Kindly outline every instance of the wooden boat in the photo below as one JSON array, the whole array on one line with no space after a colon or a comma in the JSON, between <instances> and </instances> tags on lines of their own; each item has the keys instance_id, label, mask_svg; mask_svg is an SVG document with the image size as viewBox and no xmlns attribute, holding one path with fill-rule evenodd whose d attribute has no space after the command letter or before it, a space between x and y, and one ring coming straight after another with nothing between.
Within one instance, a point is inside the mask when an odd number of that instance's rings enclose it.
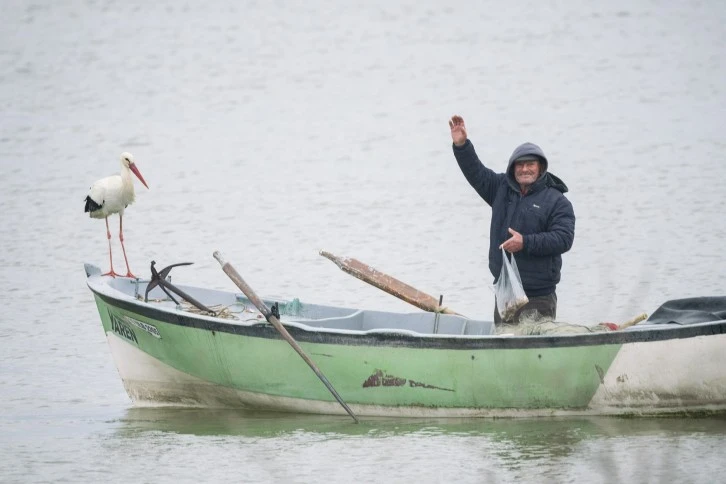
<instances>
[{"instance_id":1,"label":"wooden boat","mask_svg":"<svg viewBox=\"0 0 726 484\"><path fill-rule=\"evenodd\" d=\"M645 415L671 413L722 412L726 409L726 319L696 324L640 324L621 331L540 336L495 335L493 322L468 319L456 314L416 312L404 314L310 304L294 300L265 301L268 305L278 304L280 322L329 380L354 413L360 416L438 417L490 417L580 415ZM345 415L345 411L306 364L243 294L179 285L179 289L211 309L225 307L225 314L210 315L173 302L158 286L149 292L149 302L143 300L149 281L102 276L100 268L86 264L87 283L94 296L106 337L125 388L135 405L164 405L214 407L233 407L276 411Z\"/></svg>"}]
</instances>

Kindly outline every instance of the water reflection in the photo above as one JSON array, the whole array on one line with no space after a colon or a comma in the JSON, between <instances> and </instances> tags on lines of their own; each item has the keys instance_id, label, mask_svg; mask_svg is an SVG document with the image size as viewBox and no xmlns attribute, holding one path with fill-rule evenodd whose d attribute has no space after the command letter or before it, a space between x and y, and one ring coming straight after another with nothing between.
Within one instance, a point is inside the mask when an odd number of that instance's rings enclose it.
<instances>
[{"instance_id":1,"label":"water reflection","mask_svg":"<svg viewBox=\"0 0 726 484\"><path fill-rule=\"evenodd\" d=\"M121 419L119 431L129 436L151 431L198 435L229 435L251 437L275 437L301 433L382 438L412 434L447 435L454 437L472 437L481 436L534 450L545 449L553 456L568 454L573 445L589 439L634 436L656 436L690 434L723 434L726 430L726 415L697 418L629 418L607 417L482 419L462 418L441 418L409 419L374 417L364 417L357 425L349 417L340 416L289 414L228 409L156 408L134 407L128 409Z\"/></svg>"},{"instance_id":2,"label":"water reflection","mask_svg":"<svg viewBox=\"0 0 726 484\"><path fill-rule=\"evenodd\" d=\"M356 425L348 417L281 414L238 411L166 408L131 408L120 420L113 442L125 448L153 448L161 442L188 443L192 438L201 448L246 449L255 463L274 458L275 464L259 465L259 475L276 474L297 478L315 476L322 468L331 473L328 462L337 465L333 475L344 479L352 469L362 470L372 483L381 478L405 481L444 476L470 482L497 482L536 478L545 482L610 482L614 479L641 482L666 479L683 480L696 475L707 476L701 466L718 462L717 451L725 442L726 416L695 418L618 418L606 417L515 419L418 419L364 418ZM699 457L685 462L676 458L682 450Z\"/></svg>"}]
</instances>

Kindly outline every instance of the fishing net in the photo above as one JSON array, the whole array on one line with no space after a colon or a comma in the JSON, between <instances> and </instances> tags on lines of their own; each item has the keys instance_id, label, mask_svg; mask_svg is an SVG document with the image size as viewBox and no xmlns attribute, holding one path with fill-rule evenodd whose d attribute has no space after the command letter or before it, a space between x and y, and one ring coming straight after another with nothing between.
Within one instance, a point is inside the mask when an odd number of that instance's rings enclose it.
<instances>
[{"instance_id":1,"label":"fishing net","mask_svg":"<svg viewBox=\"0 0 726 484\"><path fill-rule=\"evenodd\" d=\"M515 325L513 324L501 324L496 327L496 334L508 334L520 336L539 335L555 335L580 334L606 332L615 330L618 326L611 323L600 323L593 325L588 325L554 321L550 318L542 317L535 311L532 315L520 317L520 323Z\"/></svg>"},{"instance_id":2,"label":"fishing net","mask_svg":"<svg viewBox=\"0 0 726 484\"><path fill-rule=\"evenodd\" d=\"M505 324L497 326L496 330L497 334L530 335L576 334L594 332L593 329L587 326L560 322L548 321L524 321L517 325L511 325Z\"/></svg>"}]
</instances>

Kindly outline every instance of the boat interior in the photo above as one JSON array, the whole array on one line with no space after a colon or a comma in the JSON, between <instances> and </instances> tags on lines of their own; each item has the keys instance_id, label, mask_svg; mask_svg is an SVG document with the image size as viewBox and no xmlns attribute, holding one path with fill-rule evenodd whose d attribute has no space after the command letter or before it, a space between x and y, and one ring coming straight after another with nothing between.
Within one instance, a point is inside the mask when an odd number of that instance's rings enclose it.
<instances>
[{"instance_id":1,"label":"boat interior","mask_svg":"<svg viewBox=\"0 0 726 484\"><path fill-rule=\"evenodd\" d=\"M473 336L478 335L495 335L494 322L473 320L457 315L424 312L398 313L304 303L297 299L283 300L263 298L265 303L279 318L281 322L315 330L323 330L363 332L406 332L424 334ZM89 278L89 284L97 287L106 286L112 291L106 291L109 296L131 300L152 305L165 311L184 311L198 314L203 317L222 318L227 323L248 324L267 324L265 318L244 294L182 285L157 285L147 292L149 280L121 278L98 277L95 285ZM86 266L86 273L95 276L94 269L101 273L95 266Z\"/></svg>"}]
</instances>

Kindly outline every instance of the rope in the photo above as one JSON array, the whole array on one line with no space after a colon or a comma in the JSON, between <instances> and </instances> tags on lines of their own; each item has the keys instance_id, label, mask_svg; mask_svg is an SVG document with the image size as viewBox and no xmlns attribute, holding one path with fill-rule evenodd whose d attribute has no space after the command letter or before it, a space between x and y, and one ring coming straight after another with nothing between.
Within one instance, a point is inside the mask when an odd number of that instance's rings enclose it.
<instances>
[{"instance_id":1,"label":"rope","mask_svg":"<svg viewBox=\"0 0 726 484\"><path fill-rule=\"evenodd\" d=\"M245 311L244 305L240 311L233 311L230 306L226 306L219 304L218 305L206 306L211 310L215 312L215 314L209 313L198 308L185 300L181 300L181 307L184 311L195 314L199 314L218 317L224 319L238 320L240 319L237 315Z\"/></svg>"}]
</instances>

